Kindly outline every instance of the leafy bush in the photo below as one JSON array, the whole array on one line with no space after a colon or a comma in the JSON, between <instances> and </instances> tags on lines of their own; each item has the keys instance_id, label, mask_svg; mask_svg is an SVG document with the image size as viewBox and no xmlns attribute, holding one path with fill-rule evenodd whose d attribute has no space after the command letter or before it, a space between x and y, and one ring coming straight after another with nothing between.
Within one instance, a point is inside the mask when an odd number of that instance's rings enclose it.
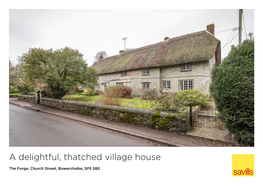
<instances>
[{"instance_id":1,"label":"leafy bush","mask_svg":"<svg viewBox=\"0 0 263 186\"><path fill-rule=\"evenodd\" d=\"M94 90L90 88L88 88L84 90L83 94L86 96L92 96L97 95L97 92Z\"/></svg>"},{"instance_id":2,"label":"leafy bush","mask_svg":"<svg viewBox=\"0 0 263 186\"><path fill-rule=\"evenodd\" d=\"M164 93L157 96L156 96L155 100L153 100L150 102L151 106L151 108L154 108L154 110L161 111L169 111L178 112L181 105L176 101L177 95L177 93Z\"/></svg>"},{"instance_id":3,"label":"leafy bush","mask_svg":"<svg viewBox=\"0 0 263 186\"><path fill-rule=\"evenodd\" d=\"M9 93L19 93L19 90L16 88L12 88L14 89L9 89Z\"/></svg>"},{"instance_id":4,"label":"leafy bush","mask_svg":"<svg viewBox=\"0 0 263 186\"><path fill-rule=\"evenodd\" d=\"M244 41L240 47L233 47L228 56L224 60L220 66L214 66L212 73L212 82L210 86L210 90L211 94L215 101L216 107L220 114L219 116L221 120L225 122L226 126L240 144L245 145L254 146L254 41Z\"/></svg>"},{"instance_id":5,"label":"leafy bush","mask_svg":"<svg viewBox=\"0 0 263 186\"><path fill-rule=\"evenodd\" d=\"M196 90L184 90L179 92L176 98L177 103L183 105L189 105L190 101L193 106L201 105L199 106L203 107L210 107L209 98L207 97L202 93Z\"/></svg>"},{"instance_id":6,"label":"leafy bush","mask_svg":"<svg viewBox=\"0 0 263 186\"><path fill-rule=\"evenodd\" d=\"M97 93L95 94L100 95L105 95L105 93L99 90L96 90Z\"/></svg>"},{"instance_id":7,"label":"leafy bush","mask_svg":"<svg viewBox=\"0 0 263 186\"><path fill-rule=\"evenodd\" d=\"M131 88L127 86L121 86L116 85L112 86L107 86L105 90L106 94L107 94L108 91L112 91L115 92L112 96L116 95L114 96L116 97L130 99L132 98L132 88Z\"/></svg>"},{"instance_id":8,"label":"leafy bush","mask_svg":"<svg viewBox=\"0 0 263 186\"><path fill-rule=\"evenodd\" d=\"M17 86L18 91L25 95L26 95L33 91L34 86L30 83L26 81L21 81Z\"/></svg>"},{"instance_id":9,"label":"leafy bush","mask_svg":"<svg viewBox=\"0 0 263 186\"><path fill-rule=\"evenodd\" d=\"M177 93L167 93L157 94L159 93L155 90L157 89L151 89L149 90L143 91L141 98L143 100L149 100L151 106L150 107L157 111L170 111L177 112L179 107L182 105L179 105L177 101L176 102Z\"/></svg>"},{"instance_id":10,"label":"leafy bush","mask_svg":"<svg viewBox=\"0 0 263 186\"><path fill-rule=\"evenodd\" d=\"M132 97L132 88L131 88L127 86L120 86L118 87L117 87L115 91L120 92L121 92L121 98L131 99Z\"/></svg>"},{"instance_id":11,"label":"leafy bush","mask_svg":"<svg viewBox=\"0 0 263 186\"><path fill-rule=\"evenodd\" d=\"M105 93L108 91L115 91L115 89L116 89L120 86L117 85L113 85L115 86L107 86L105 89Z\"/></svg>"},{"instance_id":12,"label":"leafy bush","mask_svg":"<svg viewBox=\"0 0 263 186\"><path fill-rule=\"evenodd\" d=\"M141 99L144 100L154 100L158 99L158 93L156 89L148 89L150 90L146 90L142 91Z\"/></svg>"},{"instance_id":13,"label":"leafy bush","mask_svg":"<svg viewBox=\"0 0 263 186\"><path fill-rule=\"evenodd\" d=\"M117 92L117 88L120 86L108 86L107 88L106 86L105 92L105 96L101 97L97 102L97 103L106 105L121 106L121 100L122 92L118 91Z\"/></svg>"}]
</instances>

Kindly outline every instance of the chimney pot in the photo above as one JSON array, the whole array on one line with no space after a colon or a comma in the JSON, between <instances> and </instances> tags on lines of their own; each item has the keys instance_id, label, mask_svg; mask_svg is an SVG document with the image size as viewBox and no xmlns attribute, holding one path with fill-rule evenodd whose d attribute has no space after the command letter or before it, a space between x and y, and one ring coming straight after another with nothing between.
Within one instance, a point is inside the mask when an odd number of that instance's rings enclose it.
<instances>
[{"instance_id":1,"label":"chimney pot","mask_svg":"<svg viewBox=\"0 0 263 186\"><path fill-rule=\"evenodd\" d=\"M215 27L215 25L214 24L211 24L207 25L207 31L213 35L214 35Z\"/></svg>"}]
</instances>

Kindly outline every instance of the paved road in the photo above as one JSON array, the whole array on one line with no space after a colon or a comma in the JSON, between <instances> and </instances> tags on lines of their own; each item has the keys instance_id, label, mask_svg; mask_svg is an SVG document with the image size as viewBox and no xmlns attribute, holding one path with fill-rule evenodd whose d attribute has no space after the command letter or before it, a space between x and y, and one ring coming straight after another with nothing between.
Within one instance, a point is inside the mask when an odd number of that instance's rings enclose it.
<instances>
[{"instance_id":1,"label":"paved road","mask_svg":"<svg viewBox=\"0 0 263 186\"><path fill-rule=\"evenodd\" d=\"M9 104L9 145L12 146L154 146L158 145L149 141L133 137L97 127L92 126L79 122L36 111L30 110Z\"/></svg>"}]
</instances>

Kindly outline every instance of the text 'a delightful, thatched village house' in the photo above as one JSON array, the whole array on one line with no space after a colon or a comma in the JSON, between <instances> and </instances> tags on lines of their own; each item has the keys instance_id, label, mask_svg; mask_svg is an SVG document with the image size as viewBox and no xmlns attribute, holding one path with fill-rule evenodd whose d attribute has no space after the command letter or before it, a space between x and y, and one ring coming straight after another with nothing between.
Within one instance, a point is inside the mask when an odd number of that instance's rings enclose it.
<instances>
[{"instance_id":1,"label":"text 'a delightful, thatched village house'","mask_svg":"<svg viewBox=\"0 0 263 186\"><path fill-rule=\"evenodd\" d=\"M132 50L126 52L121 50L119 55L109 57L100 59L98 62L94 63L92 67L96 69L99 75L98 80L98 89L104 91L106 86L121 85L125 85L130 87L133 89L133 93L137 93L142 90L151 89L155 89L159 92L176 92L189 89L195 89L209 96L209 86L211 82L211 73L214 63L221 64L221 48L220 40L214 37L215 28L214 24L207 25L207 30L206 30L185 35L173 38L165 37L164 41L154 44Z\"/></svg>"}]
</instances>

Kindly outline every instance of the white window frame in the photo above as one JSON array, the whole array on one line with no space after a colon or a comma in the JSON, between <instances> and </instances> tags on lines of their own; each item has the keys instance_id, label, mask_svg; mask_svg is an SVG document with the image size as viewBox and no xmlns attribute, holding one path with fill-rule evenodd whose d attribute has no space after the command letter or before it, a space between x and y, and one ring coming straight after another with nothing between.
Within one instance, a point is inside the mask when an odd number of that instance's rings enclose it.
<instances>
[{"instance_id":1,"label":"white window frame","mask_svg":"<svg viewBox=\"0 0 263 186\"><path fill-rule=\"evenodd\" d=\"M179 87L179 91L185 90L189 90L192 89L190 90L194 89L194 80L190 79L192 80L179 80L179 84L178 82Z\"/></svg>"},{"instance_id":2,"label":"white window frame","mask_svg":"<svg viewBox=\"0 0 263 186\"><path fill-rule=\"evenodd\" d=\"M142 72L142 75L150 75L150 69L148 68L144 68Z\"/></svg>"},{"instance_id":3,"label":"white window frame","mask_svg":"<svg viewBox=\"0 0 263 186\"><path fill-rule=\"evenodd\" d=\"M150 82L143 82L142 85L142 90L149 90L150 88Z\"/></svg>"},{"instance_id":4,"label":"white window frame","mask_svg":"<svg viewBox=\"0 0 263 186\"><path fill-rule=\"evenodd\" d=\"M192 69L192 64L190 63L185 63L181 64L181 72L187 71L191 71Z\"/></svg>"},{"instance_id":5,"label":"white window frame","mask_svg":"<svg viewBox=\"0 0 263 186\"><path fill-rule=\"evenodd\" d=\"M171 81L169 80L164 80L163 83L163 90L171 90Z\"/></svg>"}]
</instances>

